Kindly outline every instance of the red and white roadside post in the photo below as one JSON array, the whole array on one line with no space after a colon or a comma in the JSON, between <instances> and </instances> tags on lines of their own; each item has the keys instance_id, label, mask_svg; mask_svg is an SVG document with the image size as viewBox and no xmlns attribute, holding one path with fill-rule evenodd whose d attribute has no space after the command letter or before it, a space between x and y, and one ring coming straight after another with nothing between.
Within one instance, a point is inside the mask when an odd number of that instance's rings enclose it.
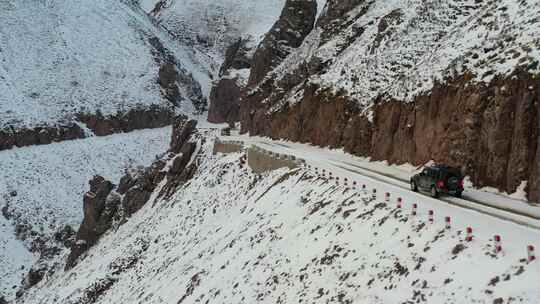
<instances>
[{"instance_id":1,"label":"red and white roadside post","mask_svg":"<svg viewBox=\"0 0 540 304\"><path fill-rule=\"evenodd\" d=\"M324 169L322 169L322 177L325 177L326 175L326 170Z\"/></svg>"},{"instance_id":2,"label":"red and white roadside post","mask_svg":"<svg viewBox=\"0 0 540 304\"><path fill-rule=\"evenodd\" d=\"M496 254L502 251L501 238L501 236L499 235L495 235L494 238L494 253Z\"/></svg>"},{"instance_id":3,"label":"red and white roadside post","mask_svg":"<svg viewBox=\"0 0 540 304\"><path fill-rule=\"evenodd\" d=\"M450 229L451 227L451 217L447 216L445 218L445 227L446 229Z\"/></svg>"},{"instance_id":4,"label":"red and white roadside post","mask_svg":"<svg viewBox=\"0 0 540 304\"><path fill-rule=\"evenodd\" d=\"M467 227L466 230L466 236L465 240L468 242L471 242L473 239L473 231L471 227Z\"/></svg>"},{"instance_id":5,"label":"red and white roadside post","mask_svg":"<svg viewBox=\"0 0 540 304\"><path fill-rule=\"evenodd\" d=\"M390 194L391 193L387 192L385 194L385 201L388 202L390 201Z\"/></svg>"},{"instance_id":6,"label":"red and white roadside post","mask_svg":"<svg viewBox=\"0 0 540 304\"><path fill-rule=\"evenodd\" d=\"M431 224L435 223L434 222L434 212L433 210L429 210L428 213L428 222Z\"/></svg>"},{"instance_id":7,"label":"red and white roadside post","mask_svg":"<svg viewBox=\"0 0 540 304\"><path fill-rule=\"evenodd\" d=\"M529 263L535 260L536 260L535 252L535 249L533 245L528 245L527 248L527 253L528 257L527 260Z\"/></svg>"},{"instance_id":8,"label":"red and white roadside post","mask_svg":"<svg viewBox=\"0 0 540 304\"><path fill-rule=\"evenodd\" d=\"M418 206L417 203L413 203L412 208L411 214L412 216L416 216L417 214L417 210Z\"/></svg>"},{"instance_id":9,"label":"red and white roadside post","mask_svg":"<svg viewBox=\"0 0 540 304\"><path fill-rule=\"evenodd\" d=\"M353 186L353 190L356 190L357 188L357 182L355 181L353 181L352 186Z\"/></svg>"},{"instance_id":10,"label":"red and white roadside post","mask_svg":"<svg viewBox=\"0 0 540 304\"><path fill-rule=\"evenodd\" d=\"M402 208L402 199L403 198L399 197L397 199L397 208L400 209Z\"/></svg>"},{"instance_id":11,"label":"red and white roadside post","mask_svg":"<svg viewBox=\"0 0 540 304\"><path fill-rule=\"evenodd\" d=\"M332 172L329 172L329 179L332 180L333 179L333 175Z\"/></svg>"},{"instance_id":12,"label":"red and white roadside post","mask_svg":"<svg viewBox=\"0 0 540 304\"><path fill-rule=\"evenodd\" d=\"M366 190L366 186L364 183L362 186L362 190L365 191Z\"/></svg>"},{"instance_id":13,"label":"red and white roadside post","mask_svg":"<svg viewBox=\"0 0 540 304\"><path fill-rule=\"evenodd\" d=\"M339 182L340 178L338 177L336 177L336 185L339 185Z\"/></svg>"},{"instance_id":14,"label":"red and white roadside post","mask_svg":"<svg viewBox=\"0 0 540 304\"><path fill-rule=\"evenodd\" d=\"M347 188L348 186L348 179L346 178L344 178L344 184Z\"/></svg>"},{"instance_id":15,"label":"red and white roadside post","mask_svg":"<svg viewBox=\"0 0 540 304\"><path fill-rule=\"evenodd\" d=\"M372 198L375 199L377 198L377 190L374 188L372 191Z\"/></svg>"}]
</instances>

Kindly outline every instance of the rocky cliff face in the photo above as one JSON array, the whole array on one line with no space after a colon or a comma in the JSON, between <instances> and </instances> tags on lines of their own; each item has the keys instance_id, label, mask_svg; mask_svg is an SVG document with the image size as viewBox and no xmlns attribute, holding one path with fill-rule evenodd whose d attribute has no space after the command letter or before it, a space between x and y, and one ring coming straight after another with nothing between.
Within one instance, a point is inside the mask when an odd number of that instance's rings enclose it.
<instances>
[{"instance_id":1,"label":"rocky cliff face","mask_svg":"<svg viewBox=\"0 0 540 304\"><path fill-rule=\"evenodd\" d=\"M269 74L255 89L244 92L240 110L243 132L312 143L324 146L343 147L349 152L395 163L407 162L418 165L433 160L461 167L477 186L492 186L509 193L514 192L523 181L527 181L529 200L540 202L540 190L537 141L540 124L538 118L539 80L537 51L540 47L540 34L535 29L534 20L518 14L531 14L529 4L478 2L473 6L432 5L431 10L445 12L455 11L455 21L423 14L430 5L419 2L410 3L409 7L356 0L352 1L329 1L302 46L291 52L277 68L252 68L252 79L262 80L259 70ZM484 45L474 46L461 40L466 31L491 37ZM518 27L524 29L529 38L521 40L508 38L508 31ZM461 23L460 18L482 10L494 12L477 21L477 14ZM501 31L495 24L509 26L507 32ZM453 52L445 51L446 44L453 44ZM491 19L490 25L482 28L476 25L485 23ZM520 54L517 48L527 49L527 55ZM515 19L507 17L516 13Z\"/></svg>"},{"instance_id":2,"label":"rocky cliff face","mask_svg":"<svg viewBox=\"0 0 540 304\"><path fill-rule=\"evenodd\" d=\"M200 137L196 133L196 121L192 120L188 121L186 117L177 117L174 122L169 152L162 158L158 159L148 168L141 168L128 172L121 179L117 187L100 176L95 176L90 182L90 190L84 195L84 216L83 221L77 233L65 266L66 270L73 268L89 248L95 245L102 236L113 227L117 227L127 221L129 217L145 206L150 199L152 194L162 182L160 196L173 191L191 178L197 164L194 160L198 151L196 147L200 147Z\"/></svg>"},{"instance_id":3,"label":"rocky cliff face","mask_svg":"<svg viewBox=\"0 0 540 304\"><path fill-rule=\"evenodd\" d=\"M278 66L290 53L292 49L297 48L301 45L306 36L310 33L313 28L317 12L317 2L314 0L287 0L283 9L280 17L267 34L255 52L253 59L253 64L248 82L248 86L254 86L261 82L266 75L274 68Z\"/></svg>"},{"instance_id":4,"label":"rocky cliff face","mask_svg":"<svg viewBox=\"0 0 540 304\"><path fill-rule=\"evenodd\" d=\"M252 48L249 44L250 40L240 39L230 45L226 51L225 60L220 69L219 78L212 88L209 99L209 105L208 121L215 123L234 122L239 120L239 104L241 96L241 91L246 81L246 74L248 74L252 64L252 57L253 55Z\"/></svg>"}]
</instances>

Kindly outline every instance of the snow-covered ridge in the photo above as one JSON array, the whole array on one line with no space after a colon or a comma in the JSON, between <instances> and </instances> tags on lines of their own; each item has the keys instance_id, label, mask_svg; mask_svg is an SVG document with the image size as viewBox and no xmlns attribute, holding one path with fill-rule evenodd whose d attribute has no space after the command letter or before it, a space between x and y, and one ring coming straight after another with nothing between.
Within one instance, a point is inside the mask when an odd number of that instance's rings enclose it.
<instances>
[{"instance_id":1,"label":"snow-covered ridge","mask_svg":"<svg viewBox=\"0 0 540 304\"><path fill-rule=\"evenodd\" d=\"M92 1L18 1L0 0L0 127L11 126L16 128L55 124L73 120L76 113L94 114L98 111L105 116L123 113L137 107L147 107L151 105L170 106L162 96L161 89L157 81L159 68L154 56L154 48L149 42L150 38L158 36L167 47L180 59L179 63L197 74L196 65L191 62L186 51L179 46L168 43L166 36L161 34L139 8L123 1L100 0ZM184 112L194 109L187 99L178 111Z\"/></svg>"},{"instance_id":2,"label":"snow-covered ridge","mask_svg":"<svg viewBox=\"0 0 540 304\"><path fill-rule=\"evenodd\" d=\"M349 25L328 41L322 41L320 28L314 30L297 52L289 56L275 72L282 76L292 72L299 65L316 57L325 62L325 70L319 75L311 76L311 81L336 90L343 89L365 106L371 104L376 97L383 95L400 100L409 101L419 94L429 91L437 82L444 83L450 78L469 72L475 75L473 80L479 82L490 82L496 75L507 76L518 68L536 74L540 72L540 0L524 1L505 0L501 1L476 1L470 0L426 1L414 0L404 1L384 0L380 1L365 1L347 15L342 22Z\"/></svg>"}]
</instances>

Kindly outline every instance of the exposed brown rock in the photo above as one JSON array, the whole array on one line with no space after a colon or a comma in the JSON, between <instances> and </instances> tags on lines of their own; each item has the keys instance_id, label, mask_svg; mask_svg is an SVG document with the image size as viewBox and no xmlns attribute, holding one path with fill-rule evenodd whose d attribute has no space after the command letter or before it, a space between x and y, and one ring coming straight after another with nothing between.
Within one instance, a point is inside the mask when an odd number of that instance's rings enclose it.
<instances>
[{"instance_id":1,"label":"exposed brown rock","mask_svg":"<svg viewBox=\"0 0 540 304\"><path fill-rule=\"evenodd\" d=\"M346 151L363 156L370 156L375 160L388 160L391 164L408 162L419 165L431 160L460 167L469 175L477 186L491 186L512 193L523 179L528 181L529 199L534 202L540 201L540 153L537 148L540 125L539 116L540 78L524 73L517 73L507 78L497 78L487 85L469 83L467 75L444 84L437 84L429 94L419 96L411 103L380 98L373 108L373 122L369 121L354 101L348 99L341 93L333 94L328 90L321 90L314 86L306 86L303 100L291 107L284 103L280 111L267 115L270 105L256 105L243 118L243 126L253 135L263 135L333 147L344 146Z\"/></svg>"},{"instance_id":2,"label":"exposed brown rock","mask_svg":"<svg viewBox=\"0 0 540 304\"><path fill-rule=\"evenodd\" d=\"M95 114L79 114L77 119L86 124L89 129L97 136L104 136L122 132L129 132L140 129L149 128L157 128L166 126L172 123L174 116L174 110L171 108L163 108L159 106L151 106L148 108L137 108L130 110L126 113L119 114L112 116L105 117L99 111Z\"/></svg>"},{"instance_id":3,"label":"exposed brown rock","mask_svg":"<svg viewBox=\"0 0 540 304\"><path fill-rule=\"evenodd\" d=\"M247 40L241 39L229 46L226 52L225 60L220 70L220 79L214 83L210 94L209 101L210 105L208 115L208 121L214 123L228 123L239 121L239 106L242 90L242 80L234 75L230 75L231 70L246 70L251 68L252 59L249 53L250 50L247 46Z\"/></svg>"},{"instance_id":4,"label":"exposed brown rock","mask_svg":"<svg viewBox=\"0 0 540 304\"><path fill-rule=\"evenodd\" d=\"M98 136L105 136L120 132L128 132L139 129L164 127L172 123L174 116L174 109L170 107L151 106L131 109L125 113L121 113L109 116L104 116L99 112L90 114L86 113L76 115L76 120L86 124L89 130ZM87 136L82 128L73 122L66 125L36 127L32 129L8 129L0 130L0 151L17 147L48 144L55 142L84 138Z\"/></svg>"},{"instance_id":5,"label":"exposed brown rock","mask_svg":"<svg viewBox=\"0 0 540 304\"><path fill-rule=\"evenodd\" d=\"M261 82L268 73L280 63L283 59L289 55L291 48L298 48L306 37L313 29L317 12L317 2L313 0L287 0L278 21L273 25L272 29L268 32L256 51L254 55L248 86L252 87Z\"/></svg>"},{"instance_id":6,"label":"exposed brown rock","mask_svg":"<svg viewBox=\"0 0 540 304\"><path fill-rule=\"evenodd\" d=\"M107 198L113 189L114 185L100 176L96 176L89 182L90 186L90 190L84 195L83 202L83 221L80 226L76 236L76 241L71 248L71 251L66 264L66 268L68 269L74 266L78 257L82 254L95 243L104 231L103 229L99 229L99 224L102 224L105 220L100 218L106 208Z\"/></svg>"},{"instance_id":7,"label":"exposed brown rock","mask_svg":"<svg viewBox=\"0 0 540 304\"><path fill-rule=\"evenodd\" d=\"M221 78L216 85L213 86L210 95L210 104L208 116L208 121L214 123L218 123L235 122L239 120L239 104L241 96L241 88L239 84L239 80L236 78Z\"/></svg>"}]
</instances>

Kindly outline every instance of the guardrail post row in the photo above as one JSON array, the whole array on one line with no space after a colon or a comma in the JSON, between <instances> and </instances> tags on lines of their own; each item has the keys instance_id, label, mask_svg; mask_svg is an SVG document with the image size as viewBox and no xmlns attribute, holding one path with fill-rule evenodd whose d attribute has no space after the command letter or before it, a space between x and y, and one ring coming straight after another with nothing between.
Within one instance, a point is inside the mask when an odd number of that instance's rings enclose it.
<instances>
[{"instance_id":1,"label":"guardrail post row","mask_svg":"<svg viewBox=\"0 0 540 304\"><path fill-rule=\"evenodd\" d=\"M528 262L531 262L535 260L536 259L534 250L535 250L534 246L532 245L528 245L527 247L527 251L528 259L527 257Z\"/></svg>"},{"instance_id":2,"label":"guardrail post row","mask_svg":"<svg viewBox=\"0 0 540 304\"><path fill-rule=\"evenodd\" d=\"M466 230L466 240L467 242L471 242L473 239L473 232L471 227L467 227Z\"/></svg>"},{"instance_id":3,"label":"guardrail post row","mask_svg":"<svg viewBox=\"0 0 540 304\"><path fill-rule=\"evenodd\" d=\"M494 250L495 254L496 254L502 251L501 238L501 236L499 235L495 235L494 238Z\"/></svg>"},{"instance_id":4,"label":"guardrail post row","mask_svg":"<svg viewBox=\"0 0 540 304\"><path fill-rule=\"evenodd\" d=\"M447 216L445 218L445 227L446 229L450 229L451 227L451 217Z\"/></svg>"}]
</instances>

